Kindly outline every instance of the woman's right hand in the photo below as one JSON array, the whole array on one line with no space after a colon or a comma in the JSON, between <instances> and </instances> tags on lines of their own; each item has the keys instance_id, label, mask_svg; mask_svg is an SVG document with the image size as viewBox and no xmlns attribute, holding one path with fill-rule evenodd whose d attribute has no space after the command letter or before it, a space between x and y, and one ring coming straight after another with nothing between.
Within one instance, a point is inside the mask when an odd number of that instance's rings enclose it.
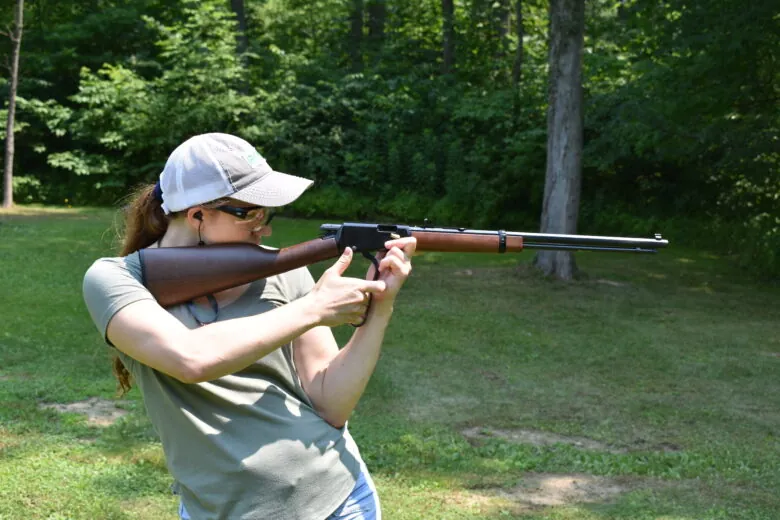
<instances>
[{"instance_id":1,"label":"woman's right hand","mask_svg":"<svg viewBox=\"0 0 780 520\"><path fill-rule=\"evenodd\" d=\"M315 312L319 317L319 325L331 327L346 324L361 324L368 309L369 300L369 294L380 294L387 288L384 281L371 281L342 276L349 266L353 256L353 251L347 247L336 263L324 272L314 287L307 295Z\"/></svg>"}]
</instances>

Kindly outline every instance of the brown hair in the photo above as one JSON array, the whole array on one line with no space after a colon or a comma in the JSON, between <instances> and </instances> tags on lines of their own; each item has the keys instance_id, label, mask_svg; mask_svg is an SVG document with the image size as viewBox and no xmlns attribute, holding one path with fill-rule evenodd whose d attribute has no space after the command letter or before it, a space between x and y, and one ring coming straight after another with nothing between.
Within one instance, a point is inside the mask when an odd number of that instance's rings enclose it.
<instances>
[{"instance_id":1,"label":"brown hair","mask_svg":"<svg viewBox=\"0 0 780 520\"><path fill-rule=\"evenodd\" d=\"M126 256L134 252L151 245L163 237L167 229L170 220L163 211L160 200L154 194L155 184L139 186L128 198L128 202L124 207L124 227L122 241L119 252L120 256ZM114 356L113 363L113 371L118 383L118 391L120 395L126 394L132 387L131 375L118 356Z\"/></svg>"}]
</instances>

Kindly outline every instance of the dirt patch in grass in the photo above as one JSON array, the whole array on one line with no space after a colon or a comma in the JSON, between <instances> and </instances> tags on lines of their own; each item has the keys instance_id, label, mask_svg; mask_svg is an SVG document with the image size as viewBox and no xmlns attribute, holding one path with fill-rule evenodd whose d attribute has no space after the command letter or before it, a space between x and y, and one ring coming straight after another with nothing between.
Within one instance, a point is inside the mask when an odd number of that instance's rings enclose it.
<instances>
[{"instance_id":1,"label":"dirt patch in grass","mask_svg":"<svg viewBox=\"0 0 780 520\"><path fill-rule=\"evenodd\" d=\"M608 452L613 454L626 453L626 449L618 448L590 439L578 437L565 436L552 433L528 430L510 430L479 427L473 427L460 432L471 441L480 441L497 438L511 442L539 446L548 446L558 444L571 445L583 449Z\"/></svg>"},{"instance_id":2,"label":"dirt patch in grass","mask_svg":"<svg viewBox=\"0 0 780 520\"><path fill-rule=\"evenodd\" d=\"M475 272L471 269L463 269L461 270L457 270L452 273L456 276L473 276Z\"/></svg>"},{"instance_id":3,"label":"dirt patch in grass","mask_svg":"<svg viewBox=\"0 0 780 520\"><path fill-rule=\"evenodd\" d=\"M435 401L432 399L425 402L417 402L408 407L407 413L410 418L414 420L430 420L431 418L443 413L447 410L460 410L474 408L480 405L480 400L476 397L465 395L454 395L450 396L437 396Z\"/></svg>"},{"instance_id":4,"label":"dirt patch in grass","mask_svg":"<svg viewBox=\"0 0 780 520\"><path fill-rule=\"evenodd\" d=\"M32 377L32 375L28 373L20 373L16 374L0 374L0 382L20 380L26 380Z\"/></svg>"},{"instance_id":5,"label":"dirt patch in grass","mask_svg":"<svg viewBox=\"0 0 780 520\"><path fill-rule=\"evenodd\" d=\"M457 506L459 510L484 510L488 509L492 506L496 499L497 494L489 494L481 491L477 492L465 490L453 490L443 495L444 500L447 504ZM512 501L504 497L500 497L506 500Z\"/></svg>"},{"instance_id":6,"label":"dirt patch in grass","mask_svg":"<svg viewBox=\"0 0 780 520\"><path fill-rule=\"evenodd\" d=\"M8 453L8 452L22 443L24 439L24 437L12 433L5 429L0 425L0 458Z\"/></svg>"},{"instance_id":7,"label":"dirt patch in grass","mask_svg":"<svg viewBox=\"0 0 780 520\"><path fill-rule=\"evenodd\" d=\"M605 285L607 285L615 287L622 287L627 286L627 284L623 282L619 282L611 280L605 279L597 279L594 283Z\"/></svg>"},{"instance_id":8,"label":"dirt patch in grass","mask_svg":"<svg viewBox=\"0 0 780 520\"><path fill-rule=\"evenodd\" d=\"M614 479L583 474L548 474L544 473L536 474L531 473L524 477L522 483L509 490L500 491L499 495L517 502L533 506L559 506L586 503L603 503L611 501L620 494L628 491L631 487Z\"/></svg>"},{"instance_id":9,"label":"dirt patch in grass","mask_svg":"<svg viewBox=\"0 0 780 520\"><path fill-rule=\"evenodd\" d=\"M128 411L119 407L129 403L126 401L120 401L110 400L94 397L83 401L65 404L60 404L56 403L50 404L44 403L39 406L44 409L53 409L60 412L76 413L86 415L88 423L99 426L111 426L115 421L129 413Z\"/></svg>"},{"instance_id":10,"label":"dirt patch in grass","mask_svg":"<svg viewBox=\"0 0 780 520\"><path fill-rule=\"evenodd\" d=\"M610 478L578 473L535 473L531 472L524 475L519 484L509 488L498 486L449 493L446 501L483 512L500 511L521 515L547 508L568 507L591 503L606 504L613 503L622 495L643 486L655 486L652 482L628 477Z\"/></svg>"}]
</instances>

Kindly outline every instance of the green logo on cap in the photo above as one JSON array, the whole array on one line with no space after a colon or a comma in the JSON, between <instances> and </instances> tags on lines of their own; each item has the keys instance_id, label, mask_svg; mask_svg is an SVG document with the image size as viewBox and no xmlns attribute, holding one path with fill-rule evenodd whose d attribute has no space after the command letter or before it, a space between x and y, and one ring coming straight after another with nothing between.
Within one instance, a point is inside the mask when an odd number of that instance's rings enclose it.
<instances>
[{"instance_id":1,"label":"green logo on cap","mask_svg":"<svg viewBox=\"0 0 780 520\"><path fill-rule=\"evenodd\" d=\"M248 154L244 157L250 166L255 166L255 165L263 160L262 156L255 150L254 150Z\"/></svg>"}]
</instances>

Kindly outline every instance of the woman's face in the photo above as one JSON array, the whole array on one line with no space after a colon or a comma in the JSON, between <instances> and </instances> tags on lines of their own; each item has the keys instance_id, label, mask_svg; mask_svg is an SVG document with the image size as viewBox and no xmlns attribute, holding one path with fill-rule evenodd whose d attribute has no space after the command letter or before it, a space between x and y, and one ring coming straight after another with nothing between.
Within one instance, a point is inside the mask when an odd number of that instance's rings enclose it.
<instances>
[{"instance_id":1,"label":"woman's face","mask_svg":"<svg viewBox=\"0 0 780 520\"><path fill-rule=\"evenodd\" d=\"M259 207L239 201L229 201L231 202L216 208L203 208L203 224L201 228L203 240L207 243L245 242L259 244L263 237L270 236L272 232L270 221L273 209Z\"/></svg>"}]
</instances>

